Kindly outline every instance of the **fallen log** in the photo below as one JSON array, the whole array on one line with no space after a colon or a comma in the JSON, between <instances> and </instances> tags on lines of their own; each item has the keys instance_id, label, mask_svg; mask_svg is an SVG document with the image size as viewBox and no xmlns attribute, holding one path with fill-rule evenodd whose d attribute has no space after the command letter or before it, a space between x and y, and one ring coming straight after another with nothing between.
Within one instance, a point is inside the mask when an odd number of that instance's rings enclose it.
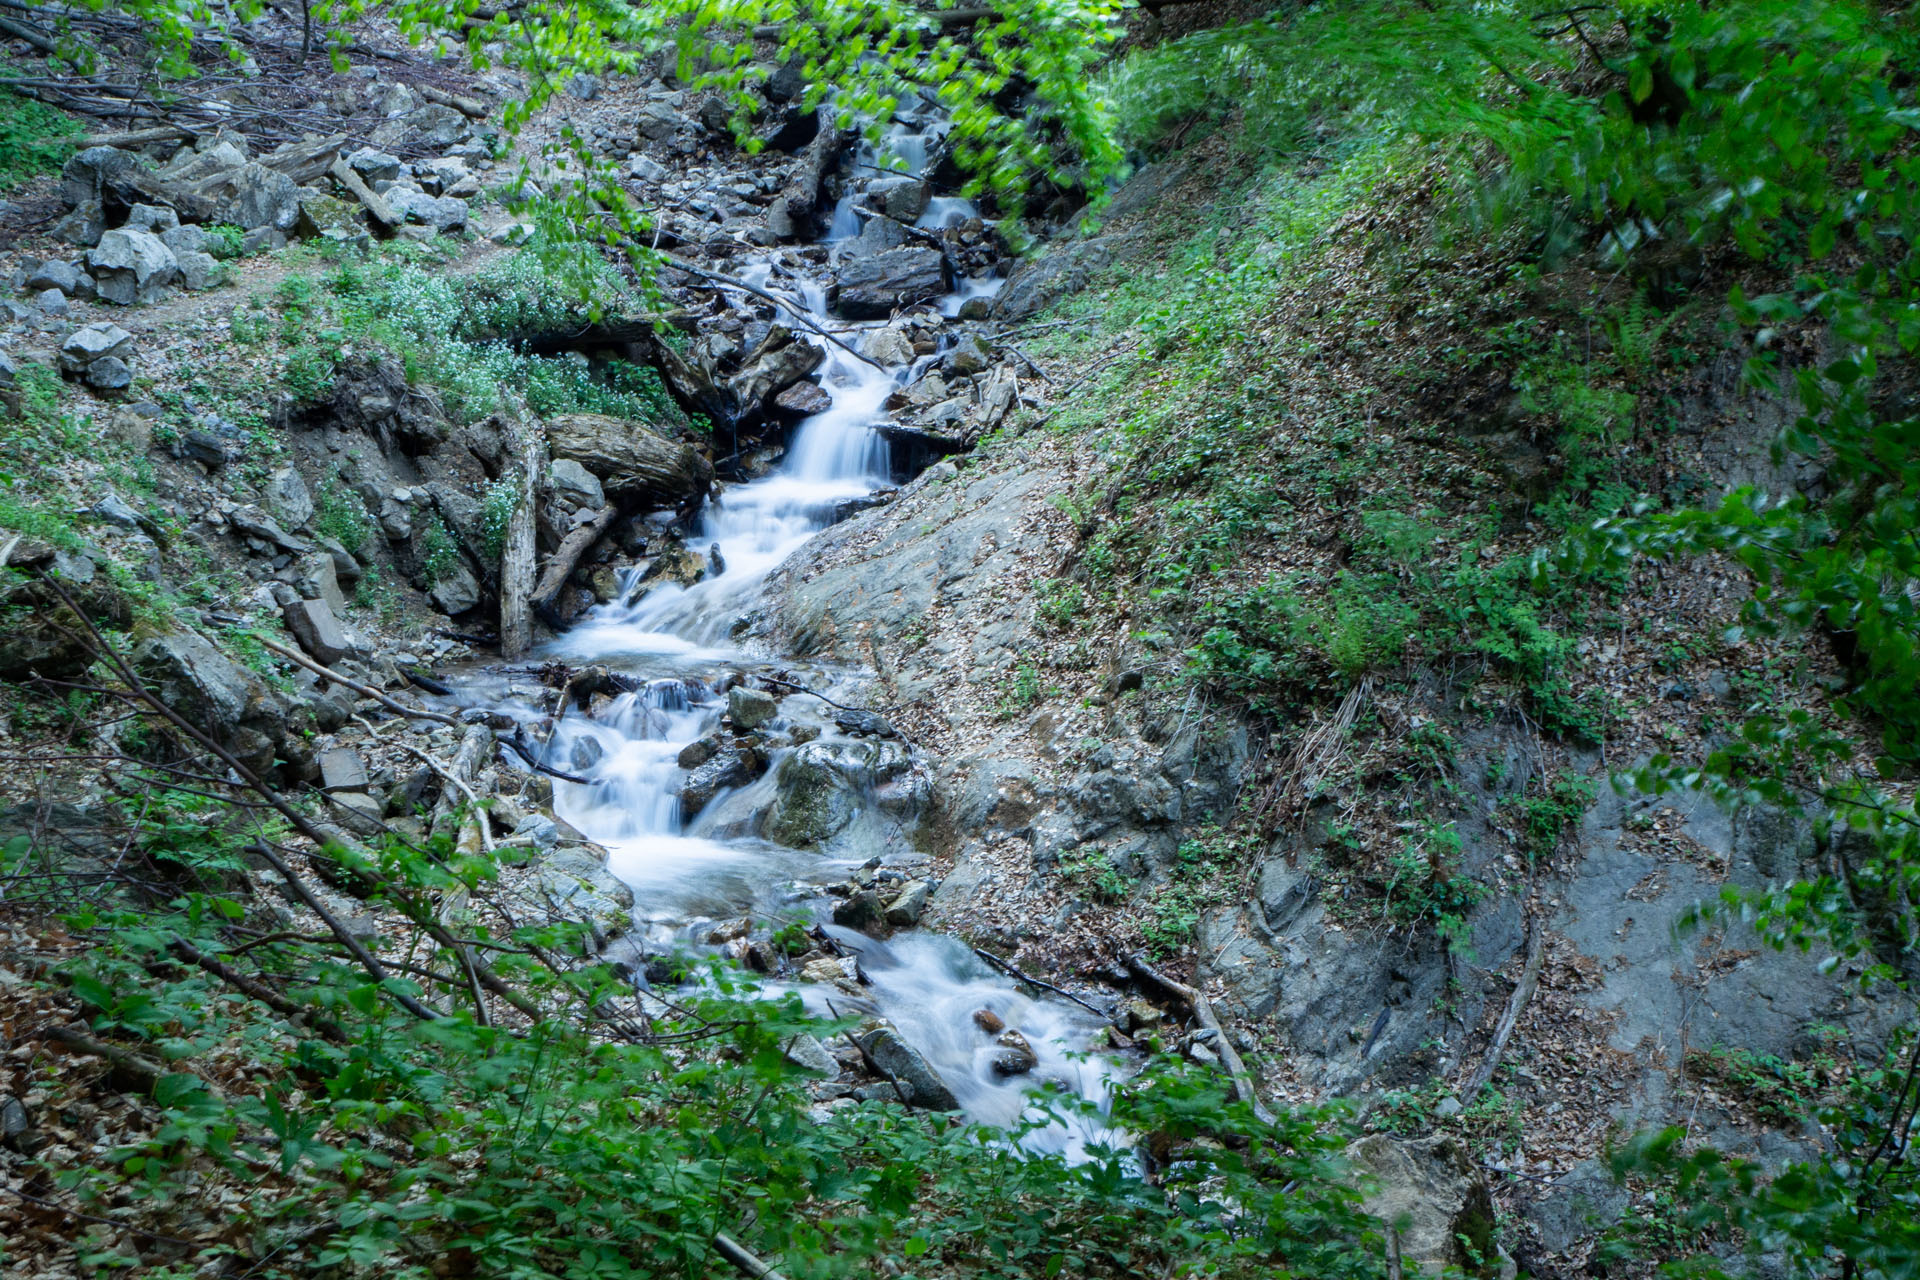
<instances>
[{"instance_id":1,"label":"fallen log","mask_svg":"<svg viewBox=\"0 0 1920 1280\"><path fill-rule=\"evenodd\" d=\"M1509 998L1485 1056L1461 1092L1461 1103L1470 1104L1480 1091L1487 1086L1498 1067L1521 1014L1537 988L1544 956L1545 932L1537 914L1529 914L1526 927L1526 957L1521 976Z\"/></svg>"},{"instance_id":2,"label":"fallen log","mask_svg":"<svg viewBox=\"0 0 1920 1280\"><path fill-rule=\"evenodd\" d=\"M336 157L326 172L365 207L370 218L377 228L390 233L403 221L383 198L371 190L364 181L342 158Z\"/></svg>"},{"instance_id":3,"label":"fallen log","mask_svg":"<svg viewBox=\"0 0 1920 1280\"><path fill-rule=\"evenodd\" d=\"M548 559L530 595L533 609L543 611L549 608L580 559L609 529L617 516L619 508L614 504L607 504L588 521L568 533Z\"/></svg>"},{"instance_id":4,"label":"fallen log","mask_svg":"<svg viewBox=\"0 0 1920 1280\"><path fill-rule=\"evenodd\" d=\"M410 719L418 719L452 726L460 723L455 717L421 708L409 707L375 688L347 678L303 654L269 640L261 639L260 644L270 651L352 691L374 699L394 712Z\"/></svg>"},{"instance_id":5,"label":"fallen log","mask_svg":"<svg viewBox=\"0 0 1920 1280\"><path fill-rule=\"evenodd\" d=\"M532 643L532 593L534 585L537 521L536 509L545 452L544 437L537 427L518 414L520 437L520 493L507 527L501 567L500 653L508 661L516 661L525 655Z\"/></svg>"},{"instance_id":6,"label":"fallen log","mask_svg":"<svg viewBox=\"0 0 1920 1280\"><path fill-rule=\"evenodd\" d=\"M1250 1105L1256 1116L1263 1123L1272 1124L1274 1115L1259 1099L1250 1074L1219 1020L1204 992L1168 977L1153 969L1138 952L1126 958L1126 967L1139 984L1158 990L1166 998L1183 1003L1190 1008L1201 1025L1215 1032L1213 1044L1233 1083L1236 1096Z\"/></svg>"},{"instance_id":7,"label":"fallen log","mask_svg":"<svg viewBox=\"0 0 1920 1280\"><path fill-rule=\"evenodd\" d=\"M412 87L419 96L433 103L453 108L474 119L487 119L492 113L492 108L479 99L452 93L427 85L417 84Z\"/></svg>"}]
</instances>

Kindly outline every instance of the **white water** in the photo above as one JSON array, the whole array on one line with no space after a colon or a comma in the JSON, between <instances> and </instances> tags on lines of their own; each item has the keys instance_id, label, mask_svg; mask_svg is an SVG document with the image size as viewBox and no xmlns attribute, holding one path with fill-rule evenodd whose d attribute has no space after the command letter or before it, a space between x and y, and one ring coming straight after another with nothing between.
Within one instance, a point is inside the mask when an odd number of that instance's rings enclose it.
<instances>
[{"instance_id":1,"label":"white water","mask_svg":"<svg viewBox=\"0 0 1920 1280\"><path fill-rule=\"evenodd\" d=\"M757 481L727 488L710 502L686 544L702 554L717 546L725 569L689 587L657 585L635 604L602 605L546 648L543 656L573 663L605 663L649 681L592 718L571 710L562 716L549 741L550 759L590 781L556 784L555 812L610 852L609 869L635 890L637 936L653 949L703 943L711 921L749 914L761 922L794 918L819 903L821 888L873 856L912 859L904 834L871 803L831 855L793 851L754 836L739 817L771 798L778 758L759 781L715 796L698 815L683 814L678 796L687 776L675 760L682 747L716 728L724 705L714 679L728 667L756 661L727 643L736 623L759 601L767 576L831 520L835 504L868 494L889 481L888 444L875 427L884 420L883 401L912 371L879 368L812 337L826 352L817 376L833 404L797 427L779 470ZM1104 1103L1105 1073L1073 1056L1099 1028L1098 1019L1064 1002L1029 999L952 938L906 933L883 944L838 930L871 982L867 1003L926 1056L973 1119L1001 1126L1013 1125L1031 1105L1030 1091L1041 1087ZM1031 1076L1002 1079L991 1070L993 1040L972 1019L985 1008L1026 1037L1040 1059ZM828 329L845 327L827 314L824 289L815 281L792 281L792 307ZM829 743L839 738L823 703L793 694L782 703L783 719L808 718ZM1077 1122L1049 1127L1026 1139L1032 1146L1077 1151L1093 1134ZM848 1012L853 1000L834 988L802 983L792 987L823 1017ZM926 163L927 136L899 133L889 151L916 172ZM836 210L829 241L859 234L860 223L849 198ZM998 282L969 282L941 306L949 316L966 297L990 293ZM851 692L851 679L825 670L812 677L824 693ZM769 264L745 272L753 284L778 292ZM942 201L938 218L970 217L973 209Z\"/></svg>"}]
</instances>

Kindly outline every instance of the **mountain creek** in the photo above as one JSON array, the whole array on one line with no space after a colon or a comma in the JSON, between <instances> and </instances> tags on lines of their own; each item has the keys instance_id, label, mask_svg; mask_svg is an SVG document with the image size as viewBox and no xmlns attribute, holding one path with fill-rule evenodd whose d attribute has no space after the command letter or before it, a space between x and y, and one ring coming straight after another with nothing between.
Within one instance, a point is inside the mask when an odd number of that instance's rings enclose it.
<instances>
[{"instance_id":1,"label":"mountain creek","mask_svg":"<svg viewBox=\"0 0 1920 1280\"><path fill-rule=\"evenodd\" d=\"M1185 109L1103 69L1127 143L1107 161L1038 105L1061 86L1004 74L984 97L925 85L867 117L883 48L826 94L776 25L755 27L735 62L655 51L553 79L412 48L376 21L325 66L278 7L249 25L248 64L107 131L106 82L66 76L31 102L74 111L0 207L0 604L0 1189L0 1225L48 1277L212 1257L192 1275L317 1274L491 1274L460 1178L574 1151L536 1132L541 1071L578 1072L575 1116L682 1148L597 1145L557 1222L660 1164L715 1199L654 1186L663 1274L784 1276L740 1241L781 1249L795 1274L971 1274L1057 1274L1303 1274L1310 1251L1245 1244L1262 1230L1368 1255L1349 1275L1648 1276L1665 1260L1787 1248L1674 1208L1690 1183L1633 1135L1781 1169L1832 1154L1827 1108L1910 1042L1910 888L1887 889L1878 834L1818 812L1811 782L1767 751L1856 765L1868 641L1839 625L1781 626L1723 534L1863 486L1845 449L1806 446L1815 386L1851 387L1834 322L1810 309L1749 340L1745 299L1800 287L1793 253L1739 262L1678 236L1507 215L1490 167L1340 97L1288 115ZM1281 30L1177 2L1128 12L1113 68L1226 58L1235 84ZM352 1190L376 1167L388 1233L363 1256L324 1252L376 1217L246 1217L246 1176L297 1184L308 1167ZM438 1035L481 1101L430 1126ZM1831 948L1778 923L1823 897L1853 902ZM1147 1205L1175 1245L1122 1257L1113 1232ZM1024 151L981 125L982 102L1035 130ZM1760 492L1762 515L1676 515ZM1046 1218L1005 1232L975 1194ZM1112 1264L1049 1250L1083 1232ZM973 29L973 10L938 11L929 30ZM1655 507L1677 523L1623 550ZM303 1130L286 1100L338 1107ZM1805 378L1751 376L1762 350ZM410 1243L408 1213L453 1206ZM1662 51L1643 128L1672 80ZM224 1000L271 1021L228 1027ZM431 1194L390 1171L434 1167ZM563 1022L572 1059L542 1057Z\"/></svg>"}]
</instances>

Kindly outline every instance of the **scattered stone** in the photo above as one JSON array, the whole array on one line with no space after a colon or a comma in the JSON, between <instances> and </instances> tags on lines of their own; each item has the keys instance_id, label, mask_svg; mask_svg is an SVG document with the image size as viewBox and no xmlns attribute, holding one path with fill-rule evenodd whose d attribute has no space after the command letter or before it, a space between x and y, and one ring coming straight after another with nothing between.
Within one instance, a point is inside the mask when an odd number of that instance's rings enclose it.
<instances>
[{"instance_id":1,"label":"scattered stone","mask_svg":"<svg viewBox=\"0 0 1920 1280\"><path fill-rule=\"evenodd\" d=\"M906 246L847 261L840 268L836 310L847 319L886 319L899 306L938 296L946 290L945 256L937 249Z\"/></svg>"},{"instance_id":2,"label":"scattered stone","mask_svg":"<svg viewBox=\"0 0 1920 1280\"><path fill-rule=\"evenodd\" d=\"M315 514L315 507L308 487L299 472L291 468L282 468L275 471L261 489L261 503L274 520L283 528L298 530L306 527Z\"/></svg>"},{"instance_id":3,"label":"scattered stone","mask_svg":"<svg viewBox=\"0 0 1920 1280\"><path fill-rule=\"evenodd\" d=\"M326 601L321 599L297 600L283 611L283 618L289 630L303 649L321 664L330 666L353 654L356 648Z\"/></svg>"},{"instance_id":4,"label":"scattered stone","mask_svg":"<svg viewBox=\"0 0 1920 1280\"><path fill-rule=\"evenodd\" d=\"M800 381L778 394L773 401L775 407L785 413L805 417L824 412L832 407L832 397L822 388L812 381Z\"/></svg>"},{"instance_id":5,"label":"scattered stone","mask_svg":"<svg viewBox=\"0 0 1920 1280\"><path fill-rule=\"evenodd\" d=\"M399 178L402 162L397 157L370 147L362 147L346 157L347 164L368 184L380 181L393 181Z\"/></svg>"},{"instance_id":6,"label":"scattered stone","mask_svg":"<svg viewBox=\"0 0 1920 1280\"><path fill-rule=\"evenodd\" d=\"M68 295L74 295L78 288L78 280L81 273L77 266L70 262L54 259L43 263L29 275L26 284L28 290L38 292L53 289Z\"/></svg>"},{"instance_id":7,"label":"scattered stone","mask_svg":"<svg viewBox=\"0 0 1920 1280\"><path fill-rule=\"evenodd\" d=\"M864 889L834 903L831 913L833 923L843 927L863 931L881 923L884 918L884 911L881 897L874 890Z\"/></svg>"},{"instance_id":8,"label":"scattered stone","mask_svg":"<svg viewBox=\"0 0 1920 1280\"><path fill-rule=\"evenodd\" d=\"M579 462L570 457L554 460L549 469L550 490L567 505L577 509L598 510L606 505L606 496L600 481Z\"/></svg>"},{"instance_id":9,"label":"scattered stone","mask_svg":"<svg viewBox=\"0 0 1920 1280\"><path fill-rule=\"evenodd\" d=\"M996 1013L990 1009L983 1008L974 1012L972 1019L979 1028L990 1035L997 1035L1006 1029L1004 1020Z\"/></svg>"},{"instance_id":10,"label":"scattered stone","mask_svg":"<svg viewBox=\"0 0 1920 1280\"><path fill-rule=\"evenodd\" d=\"M219 262L209 254L189 251L175 255L181 285L188 290L196 292L213 288L221 282L223 272Z\"/></svg>"},{"instance_id":11,"label":"scattered stone","mask_svg":"<svg viewBox=\"0 0 1920 1280\"><path fill-rule=\"evenodd\" d=\"M60 349L60 364L67 372L82 373L95 361L113 357L125 358L133 353L133 335L112 322L97 322L78 329L64 340Z\"/></svg>"},{"instance_id":12,"label":"scattered stone","mask_svg":"<svg viewBox=\"0 0 1920 1280\"><path fill-rule=\"evenodd\" d=\"M924 180L905 175L875 179L868 187L868 203L882 212L889 218L910 224L916 222L927 209L931 194L929 186Z\"/></svg>"},{"instance_id":13,"label":"scattered stone","mask_svg":"<svg viewBox=\"0 0 1920 1280\"><path fill-rule=\"evenodd\" d=\"M1401 1257L1414 1268L1433 1275L1448 1267L1470 1268L1495 1266L1506 1257L1497 1240L1495 1208L1485 1179L1462 1143L1449 1134L1405 1141L1380 1133L1360 1139L1347 1148L1348 1159L1370 1179L1363 1206L1370 1215L1398 1225Z\"/></svg>"},{"instance_id":14,"label":"scattered stone","mask_svg":"<svg viewBox=\"0 0 1920 1280\"><path fill-rule=\"evenodd\" d=\"M181 226L177 211L169 208L147 204L136 204L130 211L123 225L123 229L142 230L158 234Z\"/></svg>"},{"instance_id":15,"label":"scattered stone","mask_svg":"<svg viewBox=\"0 0 1920 1280\"><path fill-rule=\"evenodd\" d=\"M84 376L85 382L96 390L109 391L123 390L132 383L132 371L121 358L111 356L95 361L89 365Z\"/></svg>"},{"instance_id":16,"label":"scattered stone","mask_svg":"<svg viewBox=\"0 0 1920 1280\"><path fill-rule=\"evenodd\" d=\"M371 782L364 760L358 751L345 747L335 747L318 753L318 761L323 789L329 792L358 791L363 792L370 789Z\"/></svg>"},{"instance_id":17,"label":"scattered stone","mask_svg":"<svg viewBox=\"0 0 1920 1280\"><path fill-rule=\"evenodd\" d=\"M202 253L206 252L207 236L201 227L193 225L180 225L157 233L163 244L175 253L177 259L189 253Z\"/></svg>"},{"instance_id":18,"label":"scattered stone","mask_svg":"<svg viewBox=\"0 0 1920 1280\"><path fill-rule=\"evenodd\" d=\"M830 1077L839 1076L841 1067L819 1040L809 1035L799 1033L786 1042L782 1051L787 1060L804 1070Z\"/></svg>"},{"instance_id":19,"label":"scattered stone","mask_svg":"<svg viewBox=\"0 0 1920 1280\"><path fill-rule=\"evenodd\" d=\"M680 750L676 758L676 762L680 768L688 770L696 769L710 760L722 749L723 741L716 735L709 735L691 742Z\"/></svg>"},{"instance_id":20,"label":"scattered stone","mask_svg":"<svg viewBox=\"0 0 1920 1280\"><path fill-rule=\"evenodd\" d=\"M897 736L897 731L885 718L874 712L861 709L843 709L835 711L835 724L841 731L853 735L892 738Z\"/></svg>"},{"instance_id":21,"label":"scattered stone","mask_svg":"<svg viewBox=\"0 0 1920 1280\"><path fill-rule=\"evenodd\" d=\"M249 505L238 507L228 513L228 520L239 532L259 539L291 554L304 554L311 549L309 544L286 533L270 515L259 507Z\"/></svg>"},{"instance_id":22,"label":"scattered stone","mask_svg":"<svg viewBox=\"0 0 1920 1280\"><path fill-rule=\"evenodd\" d=\"M430 588L429 596L434 608L449 616L458 616L478 607L482 599L482 586L464 561L459 561Z\"/></svg>"},{"instance_id":23,"label":"scattered stone","mask_svg":"<svg viewBox=\"0 0 1920 1280\"><path fill-rule=\"evenodd\" d=\"M187 631L148 638L135 649L133 664L136 672L165 705L215 737L249 770L262 775L272 770L277 753L288 752L297 740L290 737L284 705L257 675L235 662L204 638Z\"/></svg>"},{"instance_id":24,"label":"scattered stone","mask_svg":"<svg viewBox=\"0 0 1920 1280\"><path fill-rule=\"evenodd\" d=\"M745 785L760 776L766 765L759 753L749 748L727 747L694 769L683 784L680 796L683 817L691 817L702 811L721 790Z\"/></svg>"}]
</instances>

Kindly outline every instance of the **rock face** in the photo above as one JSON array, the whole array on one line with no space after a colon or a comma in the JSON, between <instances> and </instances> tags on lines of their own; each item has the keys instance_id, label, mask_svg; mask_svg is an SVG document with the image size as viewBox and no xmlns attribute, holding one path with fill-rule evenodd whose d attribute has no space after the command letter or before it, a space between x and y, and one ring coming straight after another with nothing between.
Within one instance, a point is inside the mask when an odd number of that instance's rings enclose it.
<instances>
[{"instance_id":1,"label":"rock face","mask_svg":"<svg viewBox=\"0 0 1920 1280\"><path fill-rule=\"evenodd\" d=\"M125 305L154 301L166 286L175 282L180 272L173 252L156 236L146 231L120 229L103 233L98 246L88 254L89 269L95 280L99 296L104 301Z\"/></svg>"},{"instance_id":2,"label":"rock face","mask_svg":"<svg viewBox=\"0 0 1920 1280\"><path fill-rule=\"evenodd\" d=\"M886 319L899 306L938 296L946 291L945 257L938 249L904 247L846 261L839 270L838 314L850 319Z\"/></svg>"},{"instance_id":3,"label":"rock face","mask_svg":"<svg viewBox=\"0 0 1920 1280\"><path fill-rule=\"evenodd\" d=\"M66 338L61 347L60 360L62 367L69 372L84 372L94 361L114 357L124 359L132 353L133 343L132 335L117 325L107 322L98 322L80 328Z\"/></svg>"},{"instance_id":4,"label":"rock face","mask_svg":"<svg viewBox=\"0 0 1920 1280\"><path fill-rule=\"evenodd\" d=\"M640 422L605 415L580 414L555 417L548 422L548 437L554 457L576 461L599 479L609 495L673 505L704 494L712 479L712 466L689 446L665 439Z\"/></svg>"},{"instance_id":5,"label":"rock face","mask_svg":"<svg viewBox=\"0 0 1920 1280\"><path fill-rule=\"evenodd\" d=\"M149 638L134 651L134 670L162 702L192 724L208 732L251 771L261 775L273 767L276 756L289 742L288 712L276 694L254 673L234 662L202 636L185 632Z\"/></svg>"},{"instance_id":6,"label":"rock face","mask_svg":"<svg viewBox=\"0 0 1920 1280\"><path fill-rule=\"evenodd\" d=\"M959 1105L950 1088L921 1054L905 1041L889 1023L875 1019L865 1021L851 1036L869 1059L902 1087L912 1105L933 1110L957 1110Z\"/></svg>"}]
</instances>

